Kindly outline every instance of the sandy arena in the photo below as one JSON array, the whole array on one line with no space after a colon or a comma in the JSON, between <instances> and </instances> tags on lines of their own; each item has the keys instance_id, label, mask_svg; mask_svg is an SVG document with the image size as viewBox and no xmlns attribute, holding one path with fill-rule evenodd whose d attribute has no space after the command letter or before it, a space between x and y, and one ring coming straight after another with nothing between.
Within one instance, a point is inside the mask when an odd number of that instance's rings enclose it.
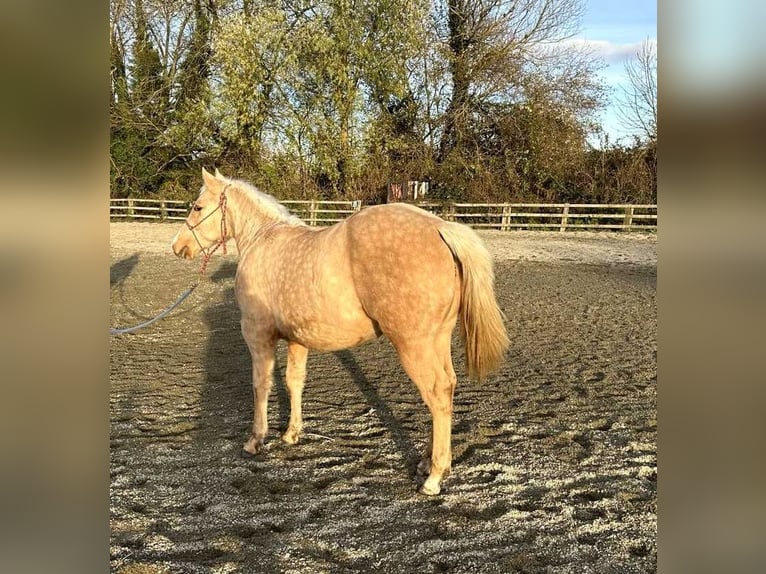
<instances>
[{"instance_id":1,"label":"sandy arena","mask_svg":"<svg viewBox=\"0 0 766 574\"><path fill-rule=\"evenodd\" d=\"M656 235L598 233L482 232L496 262L496 295L506 318L512 345L502 370L480 384L466 381L463 349L455 335L454 354L458 385L455 395L452 474L444 481L442 494L431 498L416 494L415 468L429 434L430 415L385 338L341 353L311 353L304 397L305 434L298 446L283 445L278 436L287 425L289 403L283 382L286 344L280 344L270 410L268 453L246 461L239 452L249 433L252 413L249 354L239 330L239 314L233 295L236 252L212 258L206 280L173 314L138 333L111 337L110 385L111 571L121 573L275 573L410 572L639 573L656 571L656 361L657 339L656 284ZM141 323L174 301L195 279L200 262L175 259L168 245L180 224L111 223L111 326Z\"/></svg>"}]
</instances>

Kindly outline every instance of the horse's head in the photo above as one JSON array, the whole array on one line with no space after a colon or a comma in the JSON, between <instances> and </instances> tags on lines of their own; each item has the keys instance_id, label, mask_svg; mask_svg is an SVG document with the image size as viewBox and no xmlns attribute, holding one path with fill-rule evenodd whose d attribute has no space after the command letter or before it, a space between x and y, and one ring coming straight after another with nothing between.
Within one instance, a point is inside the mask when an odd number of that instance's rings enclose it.
<instances>
[{"instance_id":1,"label":"horse's head","mask_svg":"<svg viewBox=\"0 0 766 574\"><path fill-rule=\"evenodd\" d=\"M174 237L171 244L173 251L177 256L192 259L199 251L206 250L220 242L226 240L225 212L226 206L226 198L224 192L227 185L218 171L214 177L203 167L202 172L204 184L197 199L194 203L184 225Z\"/></svg>"}]
</instances>

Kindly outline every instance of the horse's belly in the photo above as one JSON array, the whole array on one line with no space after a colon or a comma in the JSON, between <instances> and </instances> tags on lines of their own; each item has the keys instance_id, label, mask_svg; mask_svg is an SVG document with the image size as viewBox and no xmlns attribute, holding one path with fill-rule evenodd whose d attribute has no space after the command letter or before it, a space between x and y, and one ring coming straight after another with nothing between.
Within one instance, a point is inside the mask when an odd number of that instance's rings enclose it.
<instances>
[{"instance_id":1,"label":"horse's belly","mask_svg":"<svg viewBox=\"0 0 766 574\"><path fill-rule=\"evenodd\" d=\"M335 351L352 347L375 338L379 335L376 324L367 317L352 321L339 321L329 322L312 320L294 323L290 326L284 326L281 330L284 337L299 343L311 349L322 351Z\"/></svg>"}]
</instances>

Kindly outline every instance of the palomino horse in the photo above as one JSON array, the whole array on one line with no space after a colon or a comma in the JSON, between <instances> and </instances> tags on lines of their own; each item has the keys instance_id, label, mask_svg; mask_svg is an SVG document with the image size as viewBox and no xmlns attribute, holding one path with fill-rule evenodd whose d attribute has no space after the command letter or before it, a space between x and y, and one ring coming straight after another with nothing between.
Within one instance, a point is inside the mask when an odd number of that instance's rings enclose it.
<instances>
[{"instance_id":1,"label":"palomino horse","mask_svg":"<svg viewBox=\"0 0 766 574\"><path fill-rule=\"evenodd\" d=\"M467 226L446 221L410 205L394 204L369 207L330 227L316 228L307 226L272 197L241 181L225 178L216 170L215 176L202 169L204 184L185 224L172 241L173 253L191 260L199 251L206 255L233 237L240 255L235 284L236 298L241 311L241 328L252 357L252 381L254 392L254 417L251 435L244 446L244 454L261 452L267 432L267 400L271 386L277 340L286 339L288 346L286 381L291 407L289 425L282 438L288 444L297 444L302 427L301 400L309 349L332 351L348 348L384 334L390 339L408 376L414 381L432 415L432 439L417 470L428 475L419 492L429 495L439 494L441 479L450 471L452 405L456 379L451 356L451 335L458 319L465 344L468 375L480 379L498 366L509 343L501 313L494 297L492 258L477 235Z\"/></svg>"}]
</instances>

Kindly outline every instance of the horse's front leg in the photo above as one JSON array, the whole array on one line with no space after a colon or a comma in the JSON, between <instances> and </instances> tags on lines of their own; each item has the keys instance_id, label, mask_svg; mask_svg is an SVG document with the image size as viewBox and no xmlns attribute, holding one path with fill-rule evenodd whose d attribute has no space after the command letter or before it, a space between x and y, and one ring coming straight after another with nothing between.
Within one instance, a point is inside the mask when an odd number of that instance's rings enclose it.
<instances>
[{"instance_id":1,"label":"horse's front leg","mask_svg":"<svg viewBox=\"0 0 766 574\"><path fill-rule=\"evenodd\" d=\"M294 342L289 342L286 371L286 384L290 398L290 416L288 428L282 437L283 441L289 444L297 444L303 424L302 417L302 393L306 376L306 366L308 353L308 349L302 345Z\"/></svg>"},{"instance_id":2,"label":"horse's front leg","mask_svg":"<svg viewBox=\"0 0 766 574\"><path fill-rule=\"evenodd\" d=\"M251 435L243 447L243 455L254 455L262 452L268 429L267 409L268 399L272 384L273 371L275 359L276 338L249 333L243 328L252 359L252 379L254 402L254 414Z\"/></svg>"}]
</instances>

